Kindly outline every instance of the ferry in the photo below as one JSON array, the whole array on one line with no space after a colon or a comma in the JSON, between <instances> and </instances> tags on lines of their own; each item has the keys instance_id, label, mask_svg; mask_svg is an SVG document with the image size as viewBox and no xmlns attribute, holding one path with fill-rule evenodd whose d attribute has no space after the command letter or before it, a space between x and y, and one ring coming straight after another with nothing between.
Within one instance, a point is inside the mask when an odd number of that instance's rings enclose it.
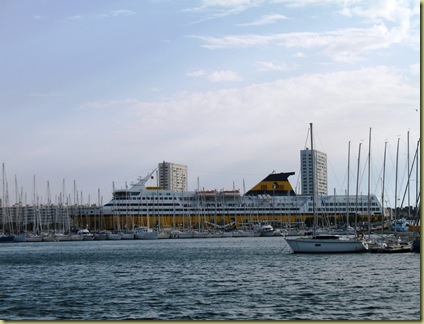
<instances>
[{"instance_id":1,"label":"ferry","mask_svg":"<svg viewBox=\"0 0 424 324\"><path fill-rule=\"evenodd\" d=\"M155 171L143 178L139 177L137 182L131 184L129 188L114 190L111 200L105 205L100 208L101 222L110 228L122 227L131 228L138 226L148 226L154 228L195 228L212 224L224 230L232 230L241 224L246 225L271 224L275 227L282 224L299 224L312 223L313 214L312 197L296 194L288 179L294 172L271 173L245 193L241 195L240 190L198 190L182 192L166 190L160 187L149 187L145 185ZM381 218L382 212L381 204L375 195L323 195L316 197L316 210L323 222L334 223L345 223L347 212L351 218L357 216L364 221L367 217L376 218Z\"/></svg>"}]
</instances>

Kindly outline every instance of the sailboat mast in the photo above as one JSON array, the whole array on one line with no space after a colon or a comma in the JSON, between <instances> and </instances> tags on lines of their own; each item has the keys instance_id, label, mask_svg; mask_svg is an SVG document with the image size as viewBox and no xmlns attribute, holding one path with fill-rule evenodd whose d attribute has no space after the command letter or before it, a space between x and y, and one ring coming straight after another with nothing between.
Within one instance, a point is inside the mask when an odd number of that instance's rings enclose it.
<instances>
[{"instance_id":1,"label":"sailboat mast","mask_svg":"<svg viewBox=\"0 0 424 324\"><path fill-rule=\"evenodd\" d=\"M356 196L355 207L356 205L355 212L355 231L357 231L358 225L357 223L358 219L357 220L358 214L358 200L359 182L359 175L360 163L361 147L362 143L359 143L358 161L357 170L357 175L356 192Z\"/></svg>"},{"instance_id":2,"label":"sailboat mast","mask_svg":"<svg viewBox=\"0 0 424 324\"><path fill-rule=\"evenodd\" d=\"M5 205L6 198L5 191L5 166L3 162L2 167L2 202L1 206L2 216L2 230L1 234L4 235L5 233L5 219L6 221L5 210L6 212Z\"/></svg>"},{"instance_id":3,"label":"sailboat mast","mask_svg":"<svg viewBox=\"0 0 424 324\"><path fill-rule=\"evenodd\" d=\"M407 156L408 178L407 185L408 203L408 221L411 217L410 216L410 175L409 171L410 169L410 156L409 139L409 130L407 133Z\"/></svg>"},{"instance_id":4,"label":"sailboat mast","mask_svg":"<svg viewBox=\"0 0 424 324\"><path fill-rule=\"evenodd\" d=\"M381 222L382 229L382 233L383 235L384 227L384 197L385 179L385 172L386 158L386 154L387 140L385 143L384 155L383 166L383 170L382 187L382 199L381 203L382 207L382 224Z\"/></svg>"},{"instance_id":5,"label":"sailboat mast","mask_svg":"<svg viewBox=\"0 0 424 324\"><path fill-rule=\"evenodd\" d=\"M370 213L371 209L370 192L370 187L371 169L371 129L370 127L369 138L369 144L368 163L368 237L370 237Z\"/></svg>"},{"instance_id":6,"label":"sailboat mast","mask_svg":"<svg viewBox=\"0 0 424 324\"><path fill-rule=\"evenodd\" d=\"M398 176L398 164L399 148L399 144L400 138L398 138L397 145L396 163L395 180L395 222L396 224L397 216L397 194ZM396 225L395 227L395 232L396 230Z\"/></svg>"},{"instance_id":7,"label":"sailboat mast","mask_svg":"<svg viewBox=\"0 0 424 324\"><path fill-rule=\"evenodd\" d=\"M348 234L349 218L350 205L349 200L349 188L350 170L350 146L351 142L349 140L348 145L348 161L347 180L347 191L346 206L347 204L346 212L347 210L346 219L346 235Z\"/></svg>"},{"instance_id":8,"label":"sailboat mast","mask_svg":"<svg viewBox=\"0 0 424 324\"><path fill-rule=\"evenodd\" d=\"M315 237L316 232L317 216L316 212L316 208L315 185L315 157L313 143L313 125L314 124L310 123L310 129L311 135L310 133L311 147L311 154L312 174L312 191L313 215L314 219L313 226L313 234Z\"/></svg>"},{"instance_id":9,"label":"sailboat mast","mask_svg":"<svg viewBox=\"0 0 424 324\"><path fill-rule=\"evenodd\" d=\"M417 223L418 221L417 219L419 214L418 212L418 208L419 194L419 158L419 154L417 154L416 172L416 209L415 216ZM417 152L419 152L420 139L419 141L418 139L417 146Z\"/></svg>"}]
</instances>

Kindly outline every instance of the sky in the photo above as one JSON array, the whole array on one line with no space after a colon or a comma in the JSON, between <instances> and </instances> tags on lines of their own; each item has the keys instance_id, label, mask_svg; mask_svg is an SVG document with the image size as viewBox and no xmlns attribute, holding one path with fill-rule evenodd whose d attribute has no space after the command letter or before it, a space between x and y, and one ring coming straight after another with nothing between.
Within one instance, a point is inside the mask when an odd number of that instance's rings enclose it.
<instances>
[{"instance_id":1,"label":"sky","mask_svg":"<svg viewBox=\"0 0 424 324\"><path fill-rule=\"evenodd\" d=\"M240 189L243 194L272 172L296 172L289 179L296 192L300 193L300 150L310 147L309 126L313 122L314 148L328 154L328 194L355 194L357 183L359 194L374 193L389 207L415 205L417 180L415 167L411 173L408 199L408 155L410 170L420 136L420 2L411 0L176 0L78 0L68 1L46 0L0 0L0 161L4 166L2 198L7 194L10 205L16 200L31 204L34 194L42 201L56 201L61 194L84 203L107 203L111 198L113 188L124 188L153 171L162 160L188 166L188 189ZM155 185L155 178L147 184Z\"/></svg>"}]
</instances>

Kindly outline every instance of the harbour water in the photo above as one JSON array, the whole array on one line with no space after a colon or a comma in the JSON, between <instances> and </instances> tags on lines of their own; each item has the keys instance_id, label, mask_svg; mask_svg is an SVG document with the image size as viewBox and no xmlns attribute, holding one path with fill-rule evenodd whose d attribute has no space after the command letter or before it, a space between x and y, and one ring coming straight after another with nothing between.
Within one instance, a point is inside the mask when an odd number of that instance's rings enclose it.
<instances>
[{"instance_id":1,"label":"harbour water","mask_svg":"<svg viewBox=\"0 0 424 324\"><path fill-rule=\"evenodd\" d=\"M421 320L420 269L420 253L386 254L340 254L302 255L292 254L283 237L255 237L250 238L192 239L175 239L148 241L97 241L0 244L0 308L1 320L144 320L148 319L171 320L408 320Z\"/></svg>"}]
</instances>

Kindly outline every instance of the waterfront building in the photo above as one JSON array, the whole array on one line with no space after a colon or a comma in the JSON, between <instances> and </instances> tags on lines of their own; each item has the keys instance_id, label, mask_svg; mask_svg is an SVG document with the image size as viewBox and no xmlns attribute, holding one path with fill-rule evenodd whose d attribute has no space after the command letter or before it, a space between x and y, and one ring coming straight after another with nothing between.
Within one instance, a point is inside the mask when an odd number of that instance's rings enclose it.
<instances>
[{"instance_id":1,"label":"waterfront building","mask_svg":"<svg viewBox=\"0 0 424 324\"><path fill-rule=\"evenodd\" d=\"M162 161L164 162L158 163L158 170L159 176L158 184L161 189L180 192L186 192L188 189L188 175L187 166L175 163L168 162Z\"/></svg>"},{"instance_id":2,"label":"waterfront building","mask_svg":"<svg viewBox=\"0 0 424 324\"><path fill-rule=\"evenodd\" d=\"M316 195L328 195L327 172L327 157L326 153L321 152L314 149L315 158L314 156L315 166L312 166L312 150L307 148L300 151L301 173L301 189L302 195L312 196L313 184L312 174L315 174ZM314 173L312 172L312 168L314 168Z\"/></svg>"}]
</instances>

